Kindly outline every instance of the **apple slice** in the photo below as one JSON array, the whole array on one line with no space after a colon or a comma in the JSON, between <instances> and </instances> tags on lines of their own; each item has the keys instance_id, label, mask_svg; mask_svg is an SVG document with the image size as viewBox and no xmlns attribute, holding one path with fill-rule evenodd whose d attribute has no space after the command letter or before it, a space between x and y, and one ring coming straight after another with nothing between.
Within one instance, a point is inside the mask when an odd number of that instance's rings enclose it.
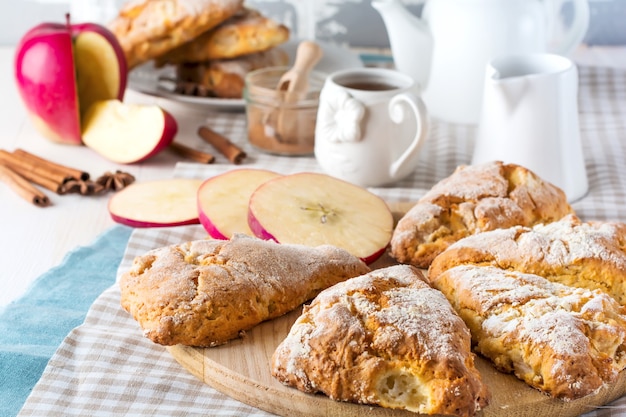
<instances>
[{"instance_id":1,"label":"apple slice","mask_svg":"<svg viewBox=\"0 0 626 417\"><path fill-rule=\"evenodd\" d=\"M114 162L128 164L142 161L155 155L168 146L173 140L178 128L176 120L166 111L155 105L125 104L118 100L96 101L88 110L83 120L83 143L104 157Z\"/></svg>"},{"instance_id":2,"label":"apple slice","mask_svg":"<svg viewBox=\"0 0 626 417\"><path fill-rule=\"evenodd\" d=\"M74 37L74 62L76 74L76 86L78 97L79 111L81 118L95 101L114 99L123 100L126 86L127 70L125 58L120 54L120 50L111 38L113 33L96 31L100 26L86 23L78 26L76 30L81 30L79 34Z\"/></svg>"},{"instance_id":3,"label":"apple slice","mask_svg":"<svg viewBox=\"0 0 626 417\"><path fill-rule=\"evenodd\" d=\"M285 176L270 180L258 187L250 197L248 212L249 227L256 236L265 239L271 239L281 243L301 244L312 246L323 244L330 244L344 249L368 263L372 263L383 254L391 238L393 227L393 216L388 206L381 198L361 187L325 174L309 173L299 173Z\"/></svg>"},{"instance_id":4,"label":"apple slice","mask_svg":"<svg viewBox=\"0 0 626 417\"><path fill-rule=\"evenodd\" d=\"M108 209L111 216L115 222L134 227L157 227L186 225L199 223L198 214L196 206L196 195L203 180L177 178L179 179L157 180L132 184L118 192L109 200Z\"/></svg>"},{"instance_id":5,"label":"apple slice","mask_svg":"<svg viewBox=\"0 0 626 417\"><path fill-rule=\"evenodd\" d=\"M248 225L247 217L248 205L251 194L262 184L269 180L280 176L280 174L268 170L258 169L235 169L205 180L198 191L198 208L199 220L211 237L218 239L228 239L235 233L253 234Z\"/></svg>"}]
</instances>

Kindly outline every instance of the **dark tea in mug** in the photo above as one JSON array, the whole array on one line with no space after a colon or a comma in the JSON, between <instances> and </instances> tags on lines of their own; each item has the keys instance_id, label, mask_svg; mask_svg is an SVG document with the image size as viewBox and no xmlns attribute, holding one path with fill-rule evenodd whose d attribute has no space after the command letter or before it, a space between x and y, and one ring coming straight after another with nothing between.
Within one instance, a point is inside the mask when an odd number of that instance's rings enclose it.
<instances>
[{"instance_id":1,"label":"dark tea in mug","mask_svg":"<svg viewBox=\"0 0 626 417\"><path fill-rule=\"evenodd\" d=\"M376 80L360 80L356 81L349 81L342 84L345 88L354 89L368 91L384 91L397 89L398 87L394 85L386 83Z\"/></svg>"}]
</instances>

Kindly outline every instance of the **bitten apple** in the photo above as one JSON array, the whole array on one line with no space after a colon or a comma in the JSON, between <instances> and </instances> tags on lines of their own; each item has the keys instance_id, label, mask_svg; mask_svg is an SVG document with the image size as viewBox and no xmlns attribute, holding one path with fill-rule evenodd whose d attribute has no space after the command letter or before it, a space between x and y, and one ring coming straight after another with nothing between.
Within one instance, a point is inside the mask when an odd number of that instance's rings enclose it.
<instances>
[{"instance_id":1,"label":"bitten apple","mask_svg":"<svg viewBox=\"0 0 626 417\"><path fill-rule=\"evenodd\" d=\"M193 179L175 178L177 179L156 180L132 184L113 195L109 201L108 209L112 219L116 222L133 227L158 227L186 225L199 223L196 205L196 194L203 180Z\"/></svg>"},{"instance_id":2,"label":"bitten apple","mask_svg":"<svg viewBox=\"0 0 626 417\"><path fill-rule=\"evenodd\" d=\"M281 243L302 244L312 246L330 244L344 249L368 263L372 263L382 255L390 241L393 229L393 216L387 204L379 197L363 188L325 174L309 173L300 173L285 176L270 180L258 187L250 197L248 212L249 227L256 236L265 239L271 239Z\"/></svg>"},{"instance_id":3,"label":"bitten apple","mask_svg":"<svg viewBox=\"0 0 626 417\"><path fill-rule=\"evenodd\" d=\"M249 199L257 187L269 180L280 176L280 174L267 170L259 169L235 169L205 180L198 191L198 206L199 220L211 237L218 239L229 239L235 233L253 234L248 225L247 216Z\"/></svg>"},{"instance_id":4,"label":"bitten apple","mask_svg":"<svg viewBox=\"0 0 626 417\"><path fill-rule=\"evenodd\" d=\"M65 23L43 23L34 27L23 36L16 47L15 63L14 68L18 90L35 125L44 137L57 142L81 145L81 117L95 101L111 99L123 100L127 79L127 66L123 51L116 37L106 28L100 25L91 23L70 24L69 14Z\"/></svg>"},{"instance_id":5,"label":"bitten apple","mask_svg":"<svg viewBox=\"0 0 626 417\"><path fill-rule=\"evenodd\" d=\"M157 154L171 143L177 132L178 128L176 120L165 110L155 105L125 104L117 100L106 100L97 102L90 106L83 120L83 143L107 159L117 163L128 164L143 161Z\"/></svg>"}]
</instances>

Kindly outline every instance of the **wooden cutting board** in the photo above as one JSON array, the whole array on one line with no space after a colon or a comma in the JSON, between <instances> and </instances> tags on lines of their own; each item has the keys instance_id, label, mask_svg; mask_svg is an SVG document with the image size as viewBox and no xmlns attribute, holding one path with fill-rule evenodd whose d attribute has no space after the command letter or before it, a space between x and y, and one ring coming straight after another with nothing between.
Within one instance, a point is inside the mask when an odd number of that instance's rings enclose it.
<instances>
[{"instance_id":1,"label":"wooden cutting board","mask_svg":"<svg viewBox=\"0 0 626 417\"><path fill-rule=\"evenodd\" d=\"M195 348L178 345L167 348L176 360L192 374L217 390L241 402L284 417L326 417L330 416L353 417L415 417L416 413L334 401L322 395L311 395L283 385L270 375L270 360L275 349L287 334L300 313L299 309L287 315L262 324L247 333L245 337L214 348ZM577 416L620 397L626 392L626 373L622 372L615 384L606 387L596 394L575 401L567 402L552 399L528 386L516 378L496 371L489 362L479 357L476 365L492 394L491 404L478 414L482 416L509 417Z\"/></svg>"},{"instance_id":2,"label":"wooden cutting board","mask_svg":"<svg viewBox=\"0 0 626 417\"><path fill-rule=\"evenodd\" d=\"M246 333L245 337L214 348L196 348L179 345L167 347L171 355L189 372L217 390L241 402L284 417L326 417L330 416L353 417L414 417L418 414L402 410L394 410L373 406L354 404L334 401L323 395L311 395L283 385L270 375L270 362L273 352L286 336L301 312L300 308L287 315L261 324ZM572 417L589 412L626 394L626 371L621 372L615 384L604 387L597 393L575 401L565 402L550 398L527 385L513 376L498 372L488 361L478 357L476 365L492 394L491 404L477 415L488 417ZM391 206L396 218L410 207L410 202ZM371 267L378 268L393 264L394 260L384 255Z\"/></svg>"}]
</instances>

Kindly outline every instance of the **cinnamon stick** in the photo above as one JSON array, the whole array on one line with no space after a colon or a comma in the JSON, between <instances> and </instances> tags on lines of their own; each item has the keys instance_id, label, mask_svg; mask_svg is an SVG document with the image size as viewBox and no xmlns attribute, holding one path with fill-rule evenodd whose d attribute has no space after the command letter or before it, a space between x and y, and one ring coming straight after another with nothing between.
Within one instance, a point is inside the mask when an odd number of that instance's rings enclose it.
<instances>
[{"instance_id":1,"label":"cinnamon stick","mask_svg":"<svg viewBox=\"0 0 626 417\"><path fill-rule=\"evenodd\" d=\"M231 162L235 164L240 164L247 154L240 148L236 144L232 143L229 139L205 126L201 126L198 130L198 134L201 138L214 147L221 153Z\"/></svg>"},{"instance_id":2,"label":"cinnamon stick","mask_svg":"<svg viewBox=\"0 0 626 417\"><path fill-rule=\"evenodd\" d=\"M41 164L46 170L64 173L68 179L88 180L90 176L89 173L84 171L53 162L35 155L19 148L14 150L13 154L21 159L34 164Z\"/></svg>"},{"instance_id":3,"label":"cinnamon stick","mask_svg":"<svg viewBox=\"0 0 626 417\"><path fill-rule=\"evenodd\" d=\"M59 194L61 190L61 186L67 177L63 174L59 174L53 171L48 171L43 167L28 163L13 154L3 150L0 150L0 162L25 179L41 186L49 190Z\"/></svg>"},{"instance_id":4,"label":"cinnamon stick","mask_svg":"<svg viewBox=\"0 0 626 417\"><path fill-rule=\"evenodd\" d=\"M200 151L187 146L176 142L172 142L169 146L170 149L177 154L185 158L188 158L201 163L210 164L214 162L215 158L212 154Z\"/></svg>"},{"instance_id":5,"label":"cinnamon stick","mask_svg":"<svg viewBox=\"0 0 626 417\"><path fill-rule=\"evenodd\" d=\"M0 179L10 187L21 197L32 204L39 207L44 207L50 205L50 201L46 195L35 187L27 180L11 169L4 164L0 162Z\"/></svg>"}]
</instances>

